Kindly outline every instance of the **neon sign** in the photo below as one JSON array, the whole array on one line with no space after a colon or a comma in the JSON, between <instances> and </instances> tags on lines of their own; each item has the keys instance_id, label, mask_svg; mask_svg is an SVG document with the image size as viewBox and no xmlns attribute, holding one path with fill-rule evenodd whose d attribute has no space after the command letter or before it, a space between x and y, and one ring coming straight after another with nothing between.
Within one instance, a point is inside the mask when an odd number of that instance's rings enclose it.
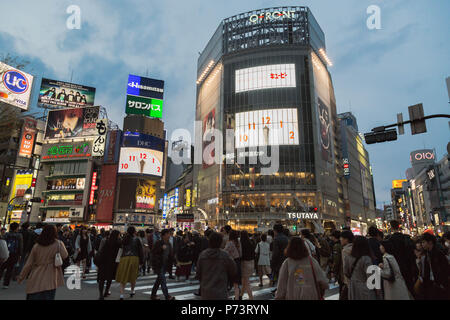
<instances>
[{"instance_id":1,"label":"neon sign","mask_svg":"<svg viewBox=\"0 0 450 320\"><path fill-rule=\"evenodd\" d=\"M76 145L72 144L64 145L55 145L50 147L47 151L47 155L42 158L44 159L54 159L63 158L86 157L91 157L90 150L90 144L87 142L80 144Z\"/></svg>"}]
</instances>

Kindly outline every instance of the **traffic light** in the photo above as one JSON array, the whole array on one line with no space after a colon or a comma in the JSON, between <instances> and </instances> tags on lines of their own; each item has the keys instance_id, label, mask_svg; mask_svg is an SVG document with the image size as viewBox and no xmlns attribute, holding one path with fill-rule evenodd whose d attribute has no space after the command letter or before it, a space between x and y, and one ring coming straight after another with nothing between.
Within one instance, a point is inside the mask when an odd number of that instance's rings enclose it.
<instances>
[{"instance_id":1,"label":"traffic light","mask_svg":"<svg viewBox=\"0 0 450 320\"><path fill-rule=\"evenodd\" d=\"M397 134L396 129L392 129L386 130L382 129L384 130L374 131L369 133L365 133L364 135L365 141L367 144L381 143L381 142L398 140L397 139Z\"/></svg>"},{"instance_id":2,"label":"traffic light","mask_svg":"<svg viewBox=\"0 0 450 320\"><path fill-rule=\"evenodd\" d=\"M293 227L294 232L295 231L297 230L297 226L295 224Z\"/></svg>"}]
</instances>

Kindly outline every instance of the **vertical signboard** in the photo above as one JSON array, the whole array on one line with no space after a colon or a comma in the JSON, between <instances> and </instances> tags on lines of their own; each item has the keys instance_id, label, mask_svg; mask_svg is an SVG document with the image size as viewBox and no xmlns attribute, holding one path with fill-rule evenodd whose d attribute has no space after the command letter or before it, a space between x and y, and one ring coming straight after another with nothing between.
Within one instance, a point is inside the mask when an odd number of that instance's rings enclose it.
<instances>
[{"instance_id":1,"label":"vertical signboard","mask_svg":"<svg viewBox=\"0 0 450 320\"><path fill-rule=\"evenodd\" d=\"M25 118L24 120L24 124L21 139L19 151L19 156L22 157L31 158L35 139L37 131L37 121L33 119L29 118Z\"/></svg>"},{"instance_id":2,"label":"vertical signboard","mask_svg":"<svg viewBox=\"0 0 450 320\"><path fill-rule=\"evenodd\" d=\"M99 187L98 195L97 210L96 220L108 222L113 220L113 212L116 181L118 165L107 165L103 165L102 170L102 175Z\"/></svg>"},{"instance_id":3,"label":"vertical signboard","mask_svg":"<svg viewBox=\"0 0 450 320\"><path fill-rule=\"evenodd\" d=\"M98 119L96 124L97 136L94 141L93 145L92 154L93 157L104 157L107 128L108 119Z\"/></svg>"},{"instance_id":4,"label":"vertical signboard","mask_svg":"<svg viewBox=\"0 0 450 320\"><path fill-rule=\"evenodd\" d=\"M97 178L97 172L94 172L92 178L91 188L90 195L89 205L93 205L94 201L94 198L95 192L98 188L98 186L96 186Z\"/></svg>"}]
</instances>

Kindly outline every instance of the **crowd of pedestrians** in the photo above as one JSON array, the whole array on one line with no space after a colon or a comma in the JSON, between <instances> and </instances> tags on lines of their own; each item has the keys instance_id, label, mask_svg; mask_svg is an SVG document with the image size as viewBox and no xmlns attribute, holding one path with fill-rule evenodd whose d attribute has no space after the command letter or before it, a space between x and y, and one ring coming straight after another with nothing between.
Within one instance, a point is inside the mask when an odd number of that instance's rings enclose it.
<instances>
[{"instance_id":1,"label":"crowd of pedestrians","mask_svg":"<svg viewBox=\"0 0 450 320\"><path fill-rule=\"evenodd\" d=\"M151 292L151 300L159 300L157 293L160 287L166 300L175 300L168 290L166 274L177 281L199 280L200 288L196 295L204 299L225 299L234 294L234 300L242 300L245 296L251 301L254 297L249 278L256 274L259 278L259 286L264 287L263 278L268 277L273 296L277 300L323 300L330 285L336 283L339 287L339 300L398 300L449 299L450 253L450 238L448 232L442 239L427 231L416 239L402 233L398 221L391 221L392 234L385 235L374 226L369 228L367 236L354 235L349 229L336 230L322 234L314 233L308 229L303 229L295 236L279 223L266 233L251 234L224 226L219 233L209 228L203 233L170 229L137 231L134 227L129 227L123 235L117 230L107 231L81 226L73 230L68 227L38 224L33 231L27 222L20 226L16 223L11 223L9 232L0 234L0 275L3 279L3 288L7 290L12 279L19 283L26 281L27 299L54 299L57 287L64 285L64 272L70 265L77 265L81 271L81 277L85 278L94 264L98 267L97 276L99 299L103 300L111 294L111 285L114 280L120 284L120 300L124 299L126 285L131 284L130 297L135 295L135 287L138 277L152 271L157 276Z\"/></svg>"}]
</instances>

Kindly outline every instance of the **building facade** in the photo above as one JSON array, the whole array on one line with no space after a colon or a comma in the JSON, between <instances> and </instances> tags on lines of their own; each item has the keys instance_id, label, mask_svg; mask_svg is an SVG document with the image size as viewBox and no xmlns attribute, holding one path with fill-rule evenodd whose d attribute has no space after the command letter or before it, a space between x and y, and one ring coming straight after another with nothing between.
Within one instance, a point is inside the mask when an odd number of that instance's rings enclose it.
<instances>
[{"instance_id":1,"label":"building facade","mask_svg":"<svg viewBox=\"0 0 450 320\"><path fill-rule=\"evenodd\" d=\"M196 119L196 140L201 136L202 148L195 148L196 157L202 158L202 164L194 166L194 197L197 209L205 213L211 222L218 225L229 224L234 228L252 231L266 228L276 221L280 221L288 225L297 224L301 227L320 228L320 225L331 228L343 223L343 205L339 202L340 192L339 163L336 108L333 86L328 67L331 63L326 55L325 36L310 10L305 7L278 7L247 12L223 20L198 59ZM288 213L311 212L312 208L317 208L317 214L312 219L290 220ZM278 170L268 175L266 170L277 161ZM210 146L214 144L223 147L223 152Z\"/></svg>"}]
</instances>

